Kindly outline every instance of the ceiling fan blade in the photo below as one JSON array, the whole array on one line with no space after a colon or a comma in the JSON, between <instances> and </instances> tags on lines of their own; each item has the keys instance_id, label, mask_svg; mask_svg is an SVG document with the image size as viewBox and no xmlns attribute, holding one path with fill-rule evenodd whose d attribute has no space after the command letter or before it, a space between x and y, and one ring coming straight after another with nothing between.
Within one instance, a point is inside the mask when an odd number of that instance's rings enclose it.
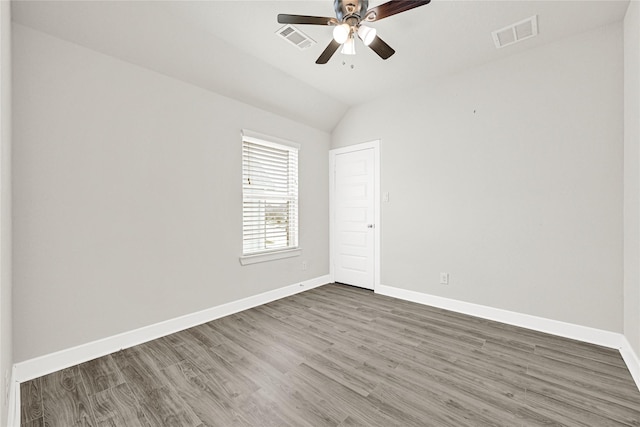
<instances>
[{"instance_id":1,"label":"ceiling fan blade","mask_svg":"<svg viewBox=\"0 0 640 427\"><path fill-rule=\"evenodd\" d=\"M391 56L395 53L395 50L392 48L377 35L371 43L370 43L369 47L384 60L388 59Z\"/></svg>"},{"instance_id":2,"label":"ceiling fan blade","mask_svg":"<svg viewBox=\"0 0 640 427\"><path fill-rule=\"evenodd\" d=\"M299 24L322 25L336 25L338 22L336 18L324 17L310 16L300 15L278 14L277 19L278 23L285 24Z\"/></svg>"},{"instance_id":3,"label":"ceiling fan blade","mask_svg":"<svg viewBox=\"0 0 640 427\"><path fill-rule=\"evenodd\" d=\"M401 0L403 1L392 0L381 5L370 9L366 12L364 20L370 22L378 21L387 17L421 6L428 4L432 0Z\"/></svg>"},{"instance_id":4,"label":"ceiling fan blade","mask_svg":"<svg viewBox=\"0 0 640 427\"><path fill-rule=\"evenodd\" d=\"M341 45L341 44L332 39L330 43L321 54L316 61L316 64L326 64L333 55Z\"/></svg>"}]
</instances>

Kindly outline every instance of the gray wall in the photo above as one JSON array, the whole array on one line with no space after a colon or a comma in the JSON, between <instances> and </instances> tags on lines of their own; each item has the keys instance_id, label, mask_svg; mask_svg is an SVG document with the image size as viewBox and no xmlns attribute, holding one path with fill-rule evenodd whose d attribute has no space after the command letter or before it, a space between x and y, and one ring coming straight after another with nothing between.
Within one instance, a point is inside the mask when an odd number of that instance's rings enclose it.
<instances>
[{"instance_id":1,"label":"gray wall","mask_svg":"<svg viewBox=\"0 0 640 427\"><path fill-rule=\"evenodd\" d=\"M316 277L328 274L328 152L331 135L196 87L15 24L14 36L14 282L15 361L18 362ZM244 128L300 142L300 243L304 254L300 257L241 267L238 258L241 253L241 150L240 131ZM302 261L308 261L308 270L301 271Z\"/></svg>"},{"instance_id":2,"label":"gray wall","mask_svg":"<svg viewBox=\"0 0 640 427\"><path fill-rule=\"evenodd\" d=\"M14 31L14 246L14 289L15 362L25 360L328 273L327 159L330 137L326 133L15 24ZM576 36L352 109L331 136L333 148L382 138L382 191L391 193L382 210L382 284L618 332L626 331L637 353L640 349L637 315L640 302L637 265L625 263L623 284L623 184L637 183L637 163L623 175L623 150L635 150L632 127L623 127L623 58L635 58L622 50L622 26L617 24ZM242 127L301 142L301 257L240 268L240 131ZM633 231L635 200L626 200L624 226ZM2 317L3 356L11 333ZM450 286L437 285L440 271L451 273ZM637 234L624 238L624 249L638 246ZM2 279L3 300L11 285ZM637 28L637 14L624 29ZM12 308L3 301L2 316ZM310 265L307 271L300 270L303 259Z\"/></svg>"},{"instance_id":3,"label":"gray wall","mask_svg":"<svg viewBox=\"0 0 640 427\"><path fill-rule=\"evenodd\" d=\"M12 314L11 231L11 28L10 5L9 1L1 1L0 6L0 372L2 376L0 389L2 393L0 408L0 423L6 422L8 415L5 391L7 386L6 381L7 377L11 371L13 363L12 320Z\"/></svg>"},{"instance_id":4,"label":"gray wall","mask_svg":"<svg viewBox=\"0 0 640 427\"><path fill-rule=\"evenodd\" d=\"M629 6L624 21L624 85L625 89L624 100L624 278L624 333L637 355L640 355L640 221L640 4L636 1L632 1Z\"/></svg>"},{"instance_id":5,"label":"gray wall","mask_svg":"<svg viewBox=\"0 0 640 427\"><path fill-rule=\"evenodd\" d=\"M332 133L332 148L381 138L381 191L390 193L390 202L382 204L381 284L615 332L623 332L623 214L623 57L622 26L618 23L468 70L436 82L353 108ZM450 272L450 285L439 285L439 272Z\"/></svg>"}]
</instances>

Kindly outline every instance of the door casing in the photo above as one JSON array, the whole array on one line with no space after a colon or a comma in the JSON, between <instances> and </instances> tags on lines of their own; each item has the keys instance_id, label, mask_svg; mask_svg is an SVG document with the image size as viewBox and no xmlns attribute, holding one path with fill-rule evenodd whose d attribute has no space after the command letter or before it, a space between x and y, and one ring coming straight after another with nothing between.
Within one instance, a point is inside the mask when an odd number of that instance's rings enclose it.
<instances>
[{"instance_id":1,"label":"door casing","mask_svg":"<svg viewBox=\"0 0 640 427\"><path fill-rule=\"evenodd\" d=\"M337 253L334 246L335 218L335 165L336 155L364 150L373 150L374 156L374 241L374 269L373 290L375 291L381 283L380 278L381 243L380 238L381 234L380 195L380 140L376 140L368 142L361 143L335 149L329 150L330 210L330 274L332 282L335 281L334 269Z\"/></svg>"}]
</instances>

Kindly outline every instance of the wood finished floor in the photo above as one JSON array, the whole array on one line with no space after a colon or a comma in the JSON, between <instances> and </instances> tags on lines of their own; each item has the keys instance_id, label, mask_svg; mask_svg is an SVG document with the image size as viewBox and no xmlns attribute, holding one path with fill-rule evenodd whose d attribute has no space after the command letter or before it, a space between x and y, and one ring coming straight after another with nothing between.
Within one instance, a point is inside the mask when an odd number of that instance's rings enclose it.
<instances>
[{"instance_id":1,"label":"wood finished floor","mask_svg":"<svg viewBox=\"0 0 640 427\"><path fill-rule=\"evenodd\" d=\"M160 426L510 426L564 425L569 426L640 426L640 395L625 364L617 351L373 294L366 290L331 284L289 297L24 383L21 387L21 426Z\"/></svg>"}]
</instances>

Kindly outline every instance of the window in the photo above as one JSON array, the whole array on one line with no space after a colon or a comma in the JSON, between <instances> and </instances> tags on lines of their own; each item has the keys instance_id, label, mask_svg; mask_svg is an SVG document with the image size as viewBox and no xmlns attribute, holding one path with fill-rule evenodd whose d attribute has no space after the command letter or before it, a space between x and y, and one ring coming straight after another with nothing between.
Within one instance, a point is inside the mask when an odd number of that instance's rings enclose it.
<instances>
[{"instance_id":1,"label":"window","mask_svg":"<svg viewBox=\"0 0 640 427\"><path fill-rule=\"evenodd\" d=\"M243 257L298 249L298 145L245 130L242 138L243 156Z\"/></svg>"}]
</instances>

